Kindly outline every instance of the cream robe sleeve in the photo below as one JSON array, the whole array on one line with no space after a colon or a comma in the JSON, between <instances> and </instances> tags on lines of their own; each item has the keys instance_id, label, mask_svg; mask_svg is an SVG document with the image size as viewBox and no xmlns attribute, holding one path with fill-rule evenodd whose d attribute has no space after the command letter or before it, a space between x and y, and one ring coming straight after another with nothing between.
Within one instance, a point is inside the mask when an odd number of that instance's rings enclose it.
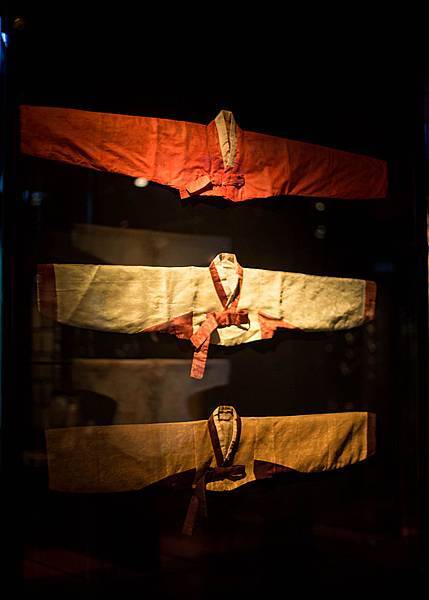
<instances>
[{"instance_id":1,"label":"cream robe sleeve","mask_svg":"<svg viewBox=\"0 0 429 600\"><path fill-rule=\"evenodd\" d=\"M274 320L285 321L292 328L314 331L329 331L356 327L374 318L375 308L376 283L366 280L309 275L297 273L251 269L246 269L245 273L251 293L251 298L245 298L248 304L255 304L259 295L259 311L261 315ZM240 308L247 306L240 301Z\"/></svg>"},{"instance_id":2,"label":"cream robe sleeve","mask_svg":"<svg viewBox=\"0 0 429 600\"><path fill-rule=\"evenodd\" d=\"M40 265L38 272L38 307L41 312L63 323L80 327L126 333L138 333L156 325L168 322L177 317L191 313L193 309L194 291L197 284L196 278L198 273L207 270L196 267L156 267L134 266L53 264L55 265Z\"/></svg>"}]
</instances>

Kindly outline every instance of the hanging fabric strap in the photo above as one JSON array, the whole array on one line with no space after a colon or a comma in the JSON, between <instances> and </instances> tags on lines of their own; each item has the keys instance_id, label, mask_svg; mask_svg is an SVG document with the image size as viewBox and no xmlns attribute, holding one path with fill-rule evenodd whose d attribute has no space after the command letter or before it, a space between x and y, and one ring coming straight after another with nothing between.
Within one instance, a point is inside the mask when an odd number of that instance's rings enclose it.
<instances>
[{"instance_id":1,"label":"hanging fabric strap","mask_svg":"<svg viewBox=\"0 0 429 600\"><path fill-rule=\"evenodd\" d=\"M193 484L193 493L188 508L187 513L182 530L183 534L188 535L192 535L197 516L199 515L203 517L207 516L206 486L208 482L220 481L226 479L233 481L246 477L245 465L232 465L230 466L225 466L207 467L198 472Z\"/></svg>"},{"instance_id":2,"label":"hanging fabric strap","mask_svg":"<svg viewBox=\"0 0 429 600\"><path fill-rule=\"evenodd\" d=\"M211 335L218 328L226 327L234 325L239 327L249 323L248 310L237 310L234 308L229 308L222 311L208 313L205 320L195 334L190 339L195 348L190 376L196 379L201 379L204 375Z\"/></svg>"}]
</instances>

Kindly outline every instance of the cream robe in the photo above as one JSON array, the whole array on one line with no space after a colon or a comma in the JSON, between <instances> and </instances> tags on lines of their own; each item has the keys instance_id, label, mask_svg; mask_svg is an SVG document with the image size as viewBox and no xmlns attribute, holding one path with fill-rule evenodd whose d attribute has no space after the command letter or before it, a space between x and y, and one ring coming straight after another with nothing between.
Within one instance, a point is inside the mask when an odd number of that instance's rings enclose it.
<instances>
[{"instance_id":1,"label":"cream robe","mask_svg":"<svg viewBox=\"0 0 429 600\"><path fill-rule=\"evenodd\" d=\"M375 316L375 283L366 280L308 275L240 267L234 254L220 253L208 267L164 267L56 264L39 266L38 283L38 307L41 312L65 324L81 327L115 332L132 333L163 331L171 333L182 339L190 339L196 349L192 375L198 378L202 377L209 343L230 346L271 338L278 327L311 331L329 331L358 327Z\"/></svg>"}]
</instances>

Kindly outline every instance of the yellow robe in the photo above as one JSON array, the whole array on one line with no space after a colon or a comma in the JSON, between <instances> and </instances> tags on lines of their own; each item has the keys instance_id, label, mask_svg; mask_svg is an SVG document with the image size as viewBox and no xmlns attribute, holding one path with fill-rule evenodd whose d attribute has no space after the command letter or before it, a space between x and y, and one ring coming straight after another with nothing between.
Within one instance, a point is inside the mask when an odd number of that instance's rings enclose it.
<instances>
[{"instance_id":1,"label":"yellow robe","mask_svg":"<svg viewBox=\"0 0 429 600\"><path fill-rule=\"evenodd\" d=\"M234 408L229 406L219 406L207 421L86 427L55 429L46 431L50 489L66 492L116 492L138 490L162 480L194 472L194 492L184 529L186 533L191 533L196 514L200 511L205 512L205 490L228 491L258 479L268 478L278 473L293 471L304 473L339 469L364 460L375 452L375 414L363 412L354 412L274 417L239 417Z\"/></svg>"}]
</instances>

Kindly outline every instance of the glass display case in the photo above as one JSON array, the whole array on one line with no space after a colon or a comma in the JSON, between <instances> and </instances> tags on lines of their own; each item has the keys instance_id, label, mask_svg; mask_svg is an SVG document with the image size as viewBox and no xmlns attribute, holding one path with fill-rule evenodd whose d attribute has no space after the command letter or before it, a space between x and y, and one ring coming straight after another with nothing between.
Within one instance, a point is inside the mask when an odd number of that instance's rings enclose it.
<instances>
[{"instance_id":1,"label":"glass display case","mask_svg":"<svg viewBox=\"0 0 429 600\"><path fill-rule=\"evenodd\" d=\"M287 50L280 45L242 55L239 73L222 72L215 50L204 49L202 70L191 44L178 45L166 64L132 28L94 28L77 20L70 30L34 17L2 20L4 145L3 234L2 424L5 510L2 516L10 573L31 592L97 592L115 585L154 597L206 598L236 590L266 594L290 584L327 589L418 584L424 574L426 552L427 420L426 397L427 286L426 191L421 94L415 74L368 67L364 74L351 64L347 73L295 70L280 87L273 86ZM201 165L194 167L196 153L213 170L214 159L207 149L196 148L223 109L225 138L217 137L227 177L239 151L252 167L243 182L206 179L195 187L171 185L173 163L185 147L190 152L177 169L181 178L202 179ZM222 429L223 412L217 412L219 448L246 448L246 485L236 484L243 474L213 470L237 466L226 454L202 474L200 427L218 407L232 407L242 429ZM23 106L60 108L63 130L56 132L53 120L22 121ZM215 264L226 302L218 307L204 297L219 289L202 280ZM280 178L287 153L289 181L284 186L264 188L274 165ZM157 148L156 168L170 174L157 179L138 169ZM195 498L199 506L191 535L183 535L182 526ZM208 353L204 373L190 378L191 366L204 350ZM221 186L249 187L249 197L228 197ZM384 192L372 165L385 165L388 188ZM365 414L365 432L355 419L344 434L342 419ZM245 342L223 343L232 327ZM234 305L240 270L242 266L242 295ZM207 328L204 341L191 342L202 326ZM176 318L192 314L181 330ZM329 147L329 169L323 156Z\"/></svg>"}]
</instances>

